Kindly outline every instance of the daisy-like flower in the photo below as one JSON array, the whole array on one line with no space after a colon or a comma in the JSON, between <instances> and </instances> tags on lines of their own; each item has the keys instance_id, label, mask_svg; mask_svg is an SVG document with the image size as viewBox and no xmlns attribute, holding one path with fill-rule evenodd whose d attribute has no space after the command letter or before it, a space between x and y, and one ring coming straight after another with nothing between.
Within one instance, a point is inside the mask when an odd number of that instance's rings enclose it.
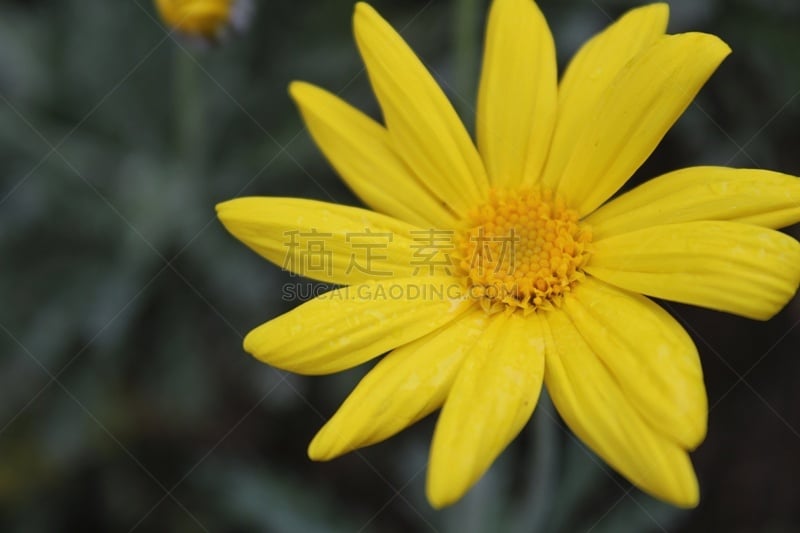
<instances>
[{"instance_id":1,"label":"daisy-like flower","mask_svg":"<svg viewBox=\"0 0 800 533\"><path fill-rule=\"evenodd\" d=\"M311 278L345 286L310 301L254 329L244 340L245 350L273 366L303 374L325 374L350 368L387 352L310 443L309 457L322 461L387 438L441 407L430 452L426 494L434 507L456 502L480 477L529 420L544 383L563 421L597 454L640 489L673 504L687 508L699 503L698 483L688 454L705 438L708 403L697 349L681 325L647 296L698 305L761 320L769 319L791 299L800 281L800 243L775 229L800 221L800 185L795 177L762 170L696 167L670 172L609 201L654 149L730 50L718 37L700 33L666 35L668 6L656 4L633 10L581 47L558 82L553 39L543 16L532 0L494 0L489 16L477 109L477 144L473 142L437 83L403 40L369 5L357 3L354 19L356 41L386 123L376 122L325 90L300 82L289 88L316 143L349 186L373 211L309 200L282 198L241 198L218 205L219 218L231 233L268 260ZM306 260L323 243L325 268ZM433 254L446 251L447 262Z\"/></svg>"},{"instance_id":2,"label":"daisy-like flower","mask_svg":"<svg viewBox=\"0 0 800 533\"><path fill-rule=\"evenodd\" d=\"M246 25L253 7L251 0L155 0L155 4L162 19L167 25L190 37L211 41L216 41L222 38L231 30L242 30Z\"/></svg>"}]
</instances>

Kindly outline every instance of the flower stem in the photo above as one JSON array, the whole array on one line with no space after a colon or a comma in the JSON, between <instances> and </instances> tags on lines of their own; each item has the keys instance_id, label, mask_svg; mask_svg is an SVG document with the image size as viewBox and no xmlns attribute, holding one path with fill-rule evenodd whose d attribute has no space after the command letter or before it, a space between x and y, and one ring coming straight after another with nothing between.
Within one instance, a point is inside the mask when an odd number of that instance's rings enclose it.
<instances>
[{"instance_id":1,"label":"flower stem","mask_svg":"<svg viewBox=\"0 0 800 533\"><path fill-rule=\"evenodd\" d=\"M477 76L480 50L479 17L481 0L456 0L454 4L454 28L453 41L455 59L454 64L454 90L456 94L455 103L467 125L471 127L474 120L474 104L477 92Z\"/></svg>"},{"instance_id":2,"label":"flower stem","mask_svg":"<svg viewBox=\"0 0 800 533\"><path fill-rule=\"evenodd\" d=\"M516 513L516 531L522 533L541 532L546 531L557 487L560 458L558 423L552 402L544 389L539 399L533 422L530 426L534 434L533 456L529 462L526 478L528 482Z\"/></svg>"},{"instance_id":3,"label":"flower stem","mask_svg":"<svg viewBox=\"0 0 800 533\"><path fill-rule=\"evenodd\" d=\"M176 154L187 173L197 178L204 169L204 151L203 147L205 136L204 124L203 99L198 83L198 67L193 59L186 51L179 47L174 47L172 60L173 66L173 105Z\"/></svg>"}]
</instances>

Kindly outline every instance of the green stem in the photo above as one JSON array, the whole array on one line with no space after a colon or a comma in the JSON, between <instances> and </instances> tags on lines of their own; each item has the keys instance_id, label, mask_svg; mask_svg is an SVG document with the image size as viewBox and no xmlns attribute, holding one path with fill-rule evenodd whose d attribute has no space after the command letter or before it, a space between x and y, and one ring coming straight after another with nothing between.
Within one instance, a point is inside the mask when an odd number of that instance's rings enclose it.
<instances>
[{"instance_id":1,"label":"green stem","mask_svg":"<svg viewBox=\"0 0 800 533\"><path fill-rule=\"evenodd\" d=\"M469 127L474 120L474 104L476 100L478 67L481 43L480 38L480 12L481 0L455 0L454 7L454 32L453 37L454 57L454 91L457 95L454 102Z\"/></svg>"},{"instance_id":2,"label":"green stem","mask_svg":"<svg viewBox=\"0 0 800 533\"><path fill-rule=\"evenodd\" d=\"M534 434L533 456L526 474L528 482L517 511L516 532L525 533L546 531L558 483L560 456L558 423L552 402L544 389L540 396L533 422L530 426Z\"/></svg>"},{"instance_id":3,"label":"green stem","mask_svg":"<svg viewBox=\"0 0 800 533\"><path fill-rule=\"evenodd\" d=\"M202 173L205 165L204 157L205 125L204 104L198 81L198 66L188 52L179 47L173 47L173 114L174 112L176 154L185 170L196 178Z\"/></svg>"}]
</instances>

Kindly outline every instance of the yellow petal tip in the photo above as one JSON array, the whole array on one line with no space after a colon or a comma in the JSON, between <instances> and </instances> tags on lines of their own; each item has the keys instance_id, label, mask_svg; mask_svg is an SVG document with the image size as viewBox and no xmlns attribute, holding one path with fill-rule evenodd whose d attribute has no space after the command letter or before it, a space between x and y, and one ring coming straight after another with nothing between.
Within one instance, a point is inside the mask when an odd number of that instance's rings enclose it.
<instances>
[{"instance_id":1,"label":"yellow petal tip","mask_svg":"<svg viewBox=\"0 0 800 533\"><path fill-rule=\"evenodd\" d=\"M698 49L698 53L704 52L712 56L718 57L720 62L732 52L732 50L729 45L716 35L700 32L689 32L673 36L694 41Z\"/></svg>"},{"instance_id":2,"label":"yellow petal tip","mask_svg":"<svg viewBox=\"0 0 800 533\"><path fill-rule=\"evenodd\" d=\"M323 444L323 440L321 437L323 429L319 431L311 441L307 449L307 455L311 460L320 462L329 460L333 458L333 454L327 453L326 447Z\"/></svg>"},{"instance_id":3,"label":"yellow petal tip","mask_svg":"<svg viewBox=\"0 0 800 533\"><path fill-rule=\"evenodd\" d=\"M456 502L459 498L448 492L445 487L435 486L431 483L429 477L429 481L426 487L426 495L429 502L432 507L437 510L440 510Z\"/></svg>"},{"instance_id":4,"label":"yellow petal tip","mask_svg":"<svg viewBox=\"0 0 800 533\"><path fill-rule=\"evenodd\" d=\"M237 214L247 211L258 210L263 203L268 198L248 197L241 197L221 202L215 205L215 209L218 217L222 220L230 219Z\"/></svg>"},{"instance_id":5,"label":"yellow petal tip","mask_svg":"<svg viewBox=\"0 0 800 533\"><path fill-rule=\"evenodd\" d=\"M642 12L647 11L657 19L660 20L664 31L666 31L669 19L670 13L670 9L669 4L662 2L652 4L639 8Z\"/></svg>"},{"instance_id":6,"label":"yellow petal tip","mask_svg":"<svg viewBox=\"0 0 800 533\"><path fill-rule=\"evenodd\" d=\"M692 509L698 506L700 501L699 486L695 477L693 484L688 491L681 495L676 499L666 499L676 506L685 509Z\"/></svg>"},{"instance_id":7,"label":"yellow petal tip","mask_svg":"<svg viewBox=\"0 0 800 533\"><path fill-rule=\"evenodd\" d=\"M369 26L374 28L374 24L383 25L385 30L387 26L392 31L390 26L378 12L378 11L369 4L365 2L356 2L353 15L353 21L357 44L359 39L359 34L365 30ZM360 26L362 29L358 30Z\"/></svg>"},{"instance_id":8,"label":"yellow petal tip","mask_svg":"<svg viewBox=\"0 0 800 533\"><path fill-rule=\"evenodd\" d=\"M356 447L343 447L342 444L348 441L342 439L344 428L339 424L332 426L331 424L335 417L334 417L320 429L308 445L307 454L311 460L321 462L329 461L343 455L352 450Z\"/></svg>"},{"instance_id":9,"label":"yellow petal tip","mask_svg":"<svg viewBox=\"0 0 800 533\"><path fill-rule=\"evenodd\" d=\"M316 93L327 93L323 89L311 83L300 80L293 80L288 87L288 92L291 98L300 106L304 100L306 100Z\"/></svg>"},{"instance_id":10,"label":"yellow petal tip","mask_svg":"<svg viewBox=\"0 0 800 533\"><path fill-rule=\"evenodd\" d=\"M243 341L243 347L244 351L253 356L260 359L260 358L257 354L260 343L257 338L258 327L250 332L246 335Z\"/></svg>"},{"instance_id":11,"label":"yellow petal tip","mask_svg":"<svg viewBox=\"0 0 800 533\"><path fill-rule=\"evenodd\" d=\"M641 7L640 9L645 10L656 12L662 12L658 13L665 17L668 17L670 11L669 4L665 2L658 2Z\"/></svg>"},{"instance_id":12,"label":"yellow petal tip","mask_svg":"<svg viewBox=\"0 0 800 533\"><path fill-rule=\"evenodd\" d=\"M672 483L663 485L659 488L652 487L653 490L642 489L651 495L670 504L683 509L691 509L697 507L700 501L700 493L698 479L686 455L686 464L688 468L683 470L677 478L673 479Z\"/></svg>"},{"instance_id":13,"label":"yellow petal tip","mask_svg":"<svg viewBox=\"0 0 800 533\"><path fill-rule=\"evenodd\" d=\"M293 99L297 100L300 94L309 84L306 82L296 80L289 83L288 88L288 92Z\"/></svg>"},{"instance_id":14,"label":"yellow petal tip","mask_svg":"<svg viewBox=\"0 0 800 533\"><path fill-rule=\"evenodd\" d=\"M435 458L432 452L429 464L425 490L428 501L433 508L438 510L454 504L459 501L474 484L461 472L454 468L454 464L443 464Z\"/></svg>"},{"instance_id":15,"label":"yellow petal tip","mask_svg":"<svg viewBox=\"0 0 800 533\"><path fill-rule=\"evenodd\" d=\"M652 17L653 19L662 21L664 30L666 31L667 22L669 18L670 10L669 5L664 2L658 2L638 7L635 7L624 13L620 20L630 17Z\"/></svg>"},{"instance_id":16,"label":"yellow petal tip","mask_svg":"<svg viewBox=\"0 0 800 533\"><path fill-rule=\"evenodd\" d=\"M215 209L218 214L228 211L236 204L238 199L225 200L227 201L220 202L215 205Z\"/></svg>"},{"instance_id":17,"label":"yellow petal tip","mask_svg":"<svg viewBox=\"0 0 800 533\"><path fill-rule=\"evenodd\" d=\"M366 2L361 1L356 3L354 9L354 13L358 14L359 13L375 13L375 9L371 5Z\"/></svg>"},{"instance_id":18,"label":"yellow petal tip","mask_svg":"<svg viewBox=\"0 0 800 533\"><path fill-rule=\"evenodd\" d=\"M217 218L228 231L236 237L236 233L232 224L235 224L235 215L238 203L237 199L233 199L218 203L215 206L215 210Z\"/></svg>"}]
</instances>

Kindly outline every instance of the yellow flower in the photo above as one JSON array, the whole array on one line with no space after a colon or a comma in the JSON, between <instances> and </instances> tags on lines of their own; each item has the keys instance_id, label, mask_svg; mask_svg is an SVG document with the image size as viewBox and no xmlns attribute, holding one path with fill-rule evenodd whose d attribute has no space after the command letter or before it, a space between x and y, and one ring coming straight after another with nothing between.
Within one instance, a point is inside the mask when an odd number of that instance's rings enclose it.
<instances>
[{"instance_id":1,"label":"yellow flower","mask_svg":"<svg viewBox=\"0 0 800 533\"><path fill-rule=\"evenodd\" d=\"M230 28L239 29L245 24L252 6L249 0L155 0L156 6L162 19L168 26L189 36L213 40L221 38Z\"/></svg>"},{"instance_id":2,"label":"yellow flower","mask_svg":"<svg viewBox=\"0 0 800 533\"><path fill-rule=\"evenodd\" d=\"M697 350L679 323L644 295L698 305L765 321L779 311L794 294L800 281L800 243L774 229L800 221L800 185L795 177L762 170L697 167L671 172L609 201L648 156L730 50L715 36L699 33L665 35L669 8L660 3L632 10L581 48L558 83L553 39L542 14L532 0L495 0L490 11L477 109L477 148L433 77L396 32L369 5L358 3L354 18L356 40L385 120L385 127L320 88L297 82L289 88L316 143L345 181L373 211L309 200L282 198L241 198L218 205L219 218L230 232L267 259L311 278L344 286L254 329L245 339L245 350L278 368L305 374L336 373L390 351L366 376L309 445L311 459L324 460L385 439L441 407L430 454L426 493L435 508L454 503L477 481L531 417L543 382L563 420L588 446L637 487L670 503L687 508L699 502L698 483L688 454L705 438L708 405ZM308 259L322 242L324 267ZM434 252L445 251L449 261L434 261Z\"/></svg>"}]
</instances>

